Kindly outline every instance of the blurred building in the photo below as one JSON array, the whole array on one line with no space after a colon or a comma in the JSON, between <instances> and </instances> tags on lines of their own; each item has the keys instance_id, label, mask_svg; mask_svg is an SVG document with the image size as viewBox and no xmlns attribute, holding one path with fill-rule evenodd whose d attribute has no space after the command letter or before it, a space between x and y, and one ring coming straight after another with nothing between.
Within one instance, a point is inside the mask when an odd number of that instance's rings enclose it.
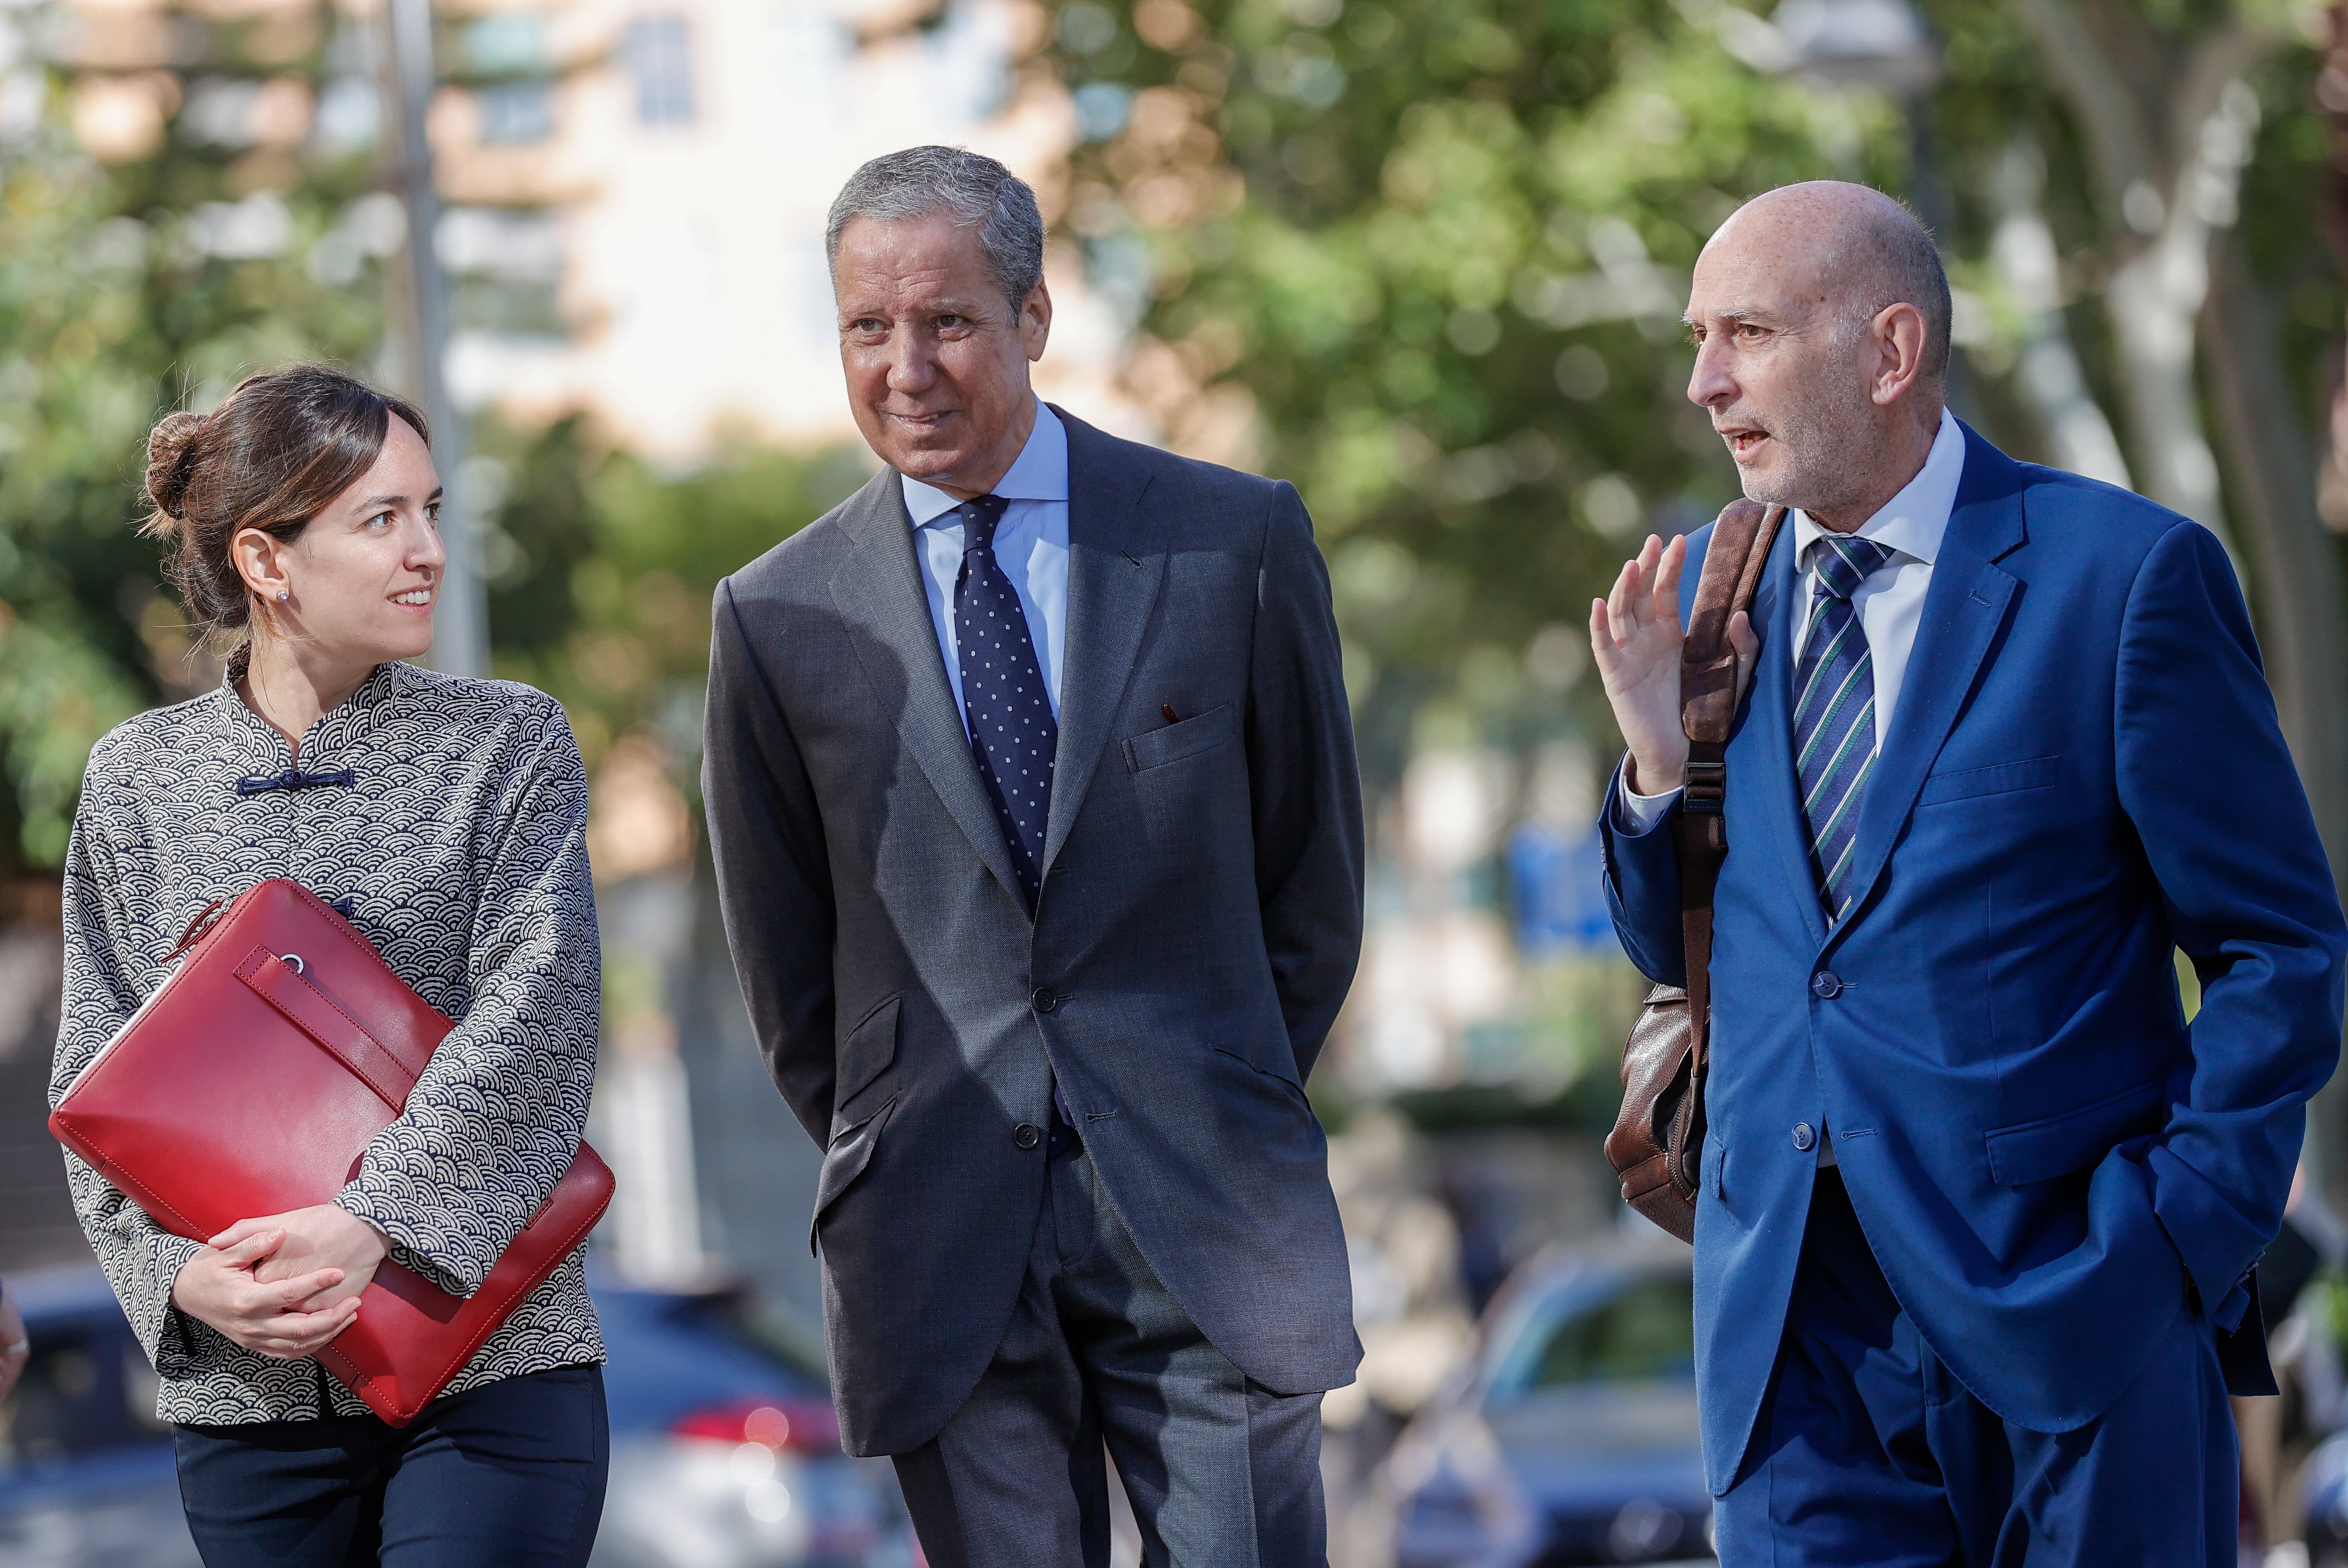
<instances>
[{"instance_id":1,"label":"blurred building","mask_svg":"<svg viewBox=\"0 0 2348 1568\"><path fill-rule=\"evenodd\" d=\"M437 6L439 89L427 125L444 209L434 245L454 284L448 372L458 400L530 423L582 409L624 446L671 461L691 461L724 434L799 445L851 435L839 385L822 229L829 201L852 169L874 154L927 141L964 145L1000 158L1035 185L1050 221L1066 200L1066 156L1079 132L1076 107L1053 74L1026 63L1050 19L1034 0L448 0ZM0 22L0 123L41 113L40 54L67 67L74 134L102 162L148 157L169 137L230 153L240 200L202 205L193 242L221 257L281 254L298 239L283 201L305 158L372 150L383 132L380 0L62 0ZM1063 250L1047 263L1058 314L1042 387L1120 428L1139 431L1139 415L1113 387L1130 324L1086 285L1079 258ZM357 282L365 257L390 254L405 242L397 203L380 194L353 202L306 256L322 283Z\"/></svg>"},{"instance_id":2,"label":"blurred building","mask_svg":"<svg viewBox=\"0 0 2348 1568\"><path fill-rule=\"evenodd\" d=\"M1019 68L1047 21L1041 7L1020 0L559 0L447 9L443 89L428 125L447 209L436 243L458 286L449 371L458 400L529 420L583 407L633 449L688 461L722 433L797 443L852 436L839 381L823 229L830 198L858 164L877 153L928 141L964 145L1003 159L1036 186L1050 215L1059 204L1076 114L1056 77ZM1041 371L1047 393L1103 411L1125 326L1087 291L1074 256L1060 254L1049 270L1059 312L1054 352Z\"/></svg>"}]
</instances>

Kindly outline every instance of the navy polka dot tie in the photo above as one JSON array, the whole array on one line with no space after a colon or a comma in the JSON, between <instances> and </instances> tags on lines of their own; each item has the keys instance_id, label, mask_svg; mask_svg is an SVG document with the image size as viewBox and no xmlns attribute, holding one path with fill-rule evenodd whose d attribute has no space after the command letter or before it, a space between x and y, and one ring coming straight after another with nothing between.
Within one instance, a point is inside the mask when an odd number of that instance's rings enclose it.
<instances>
[{"instance_id":1,"label":"navy polka dot tie","mask_svg":"<svg viewBox=\"0 0 2348 1568\"><path fill-rule=\"evenodd\" d=\"M963 557L954 593L956 646L963 702L976 765L996 808L1013 862L1031 912L1036 903L1058 729L1025 612L1011 583L995 559L992 546L1008 502L990 494L963 502L957 510L963 522Z\"/></svg>"}]
</instances>

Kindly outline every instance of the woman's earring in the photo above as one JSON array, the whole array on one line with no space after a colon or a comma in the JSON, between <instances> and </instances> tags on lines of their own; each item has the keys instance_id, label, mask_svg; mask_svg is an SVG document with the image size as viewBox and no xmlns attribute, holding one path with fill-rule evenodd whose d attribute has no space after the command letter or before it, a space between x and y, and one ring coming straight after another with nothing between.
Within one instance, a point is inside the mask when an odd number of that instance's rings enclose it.
<instances>
[{"instance_id":1,"label":"woman's earring","mask_svg":"<svg viewBox=\"0 0 2348 1568\"><path fill-rule=\"evenodd\" d=\"M278 600L281 602L290 601L290 590L281 590L277 596Z\"/></svg>"}]
</instances>

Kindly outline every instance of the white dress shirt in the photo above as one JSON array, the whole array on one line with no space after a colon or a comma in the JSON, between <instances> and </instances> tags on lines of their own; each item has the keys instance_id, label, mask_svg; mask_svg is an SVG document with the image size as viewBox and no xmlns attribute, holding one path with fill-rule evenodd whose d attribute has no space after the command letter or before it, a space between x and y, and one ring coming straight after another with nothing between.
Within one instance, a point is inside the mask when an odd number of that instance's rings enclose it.
<instances>
[{"instance_id":1,"label":"white dress shirt","mask_svg":"<svg viewBox=\"0 0 2348 1568\"><path fill-rule=\"evenodd\" d=\"M1889 731L1912 651L1929 584L1962 475L1965 445L1962 428L1944 407L1940 428L1924 464L1910 483L1857 530L1858 535L1889 546L1893 553L1851 596L1870 652L1875 695L1875 751ZM1817 564L1826 531L1800 509L1791 514L1799 595L1794 607L1791 659L1797 665L1807 643L1818 577ZM1620 789L1620 825L1637 834L1647 831L1668 811L1680 791L1649 795L1635 794L1625 782ZM1818 1163L1823 1167L1838 1163L1823 1124L1818 1144Z\"/></svg>"},{"instance_id":2,"label":"white dress shirt","mask_svg":"<svg viewBox=\"0 0 2348 1568\"><path fill-rule=\"evenodd\" d=\"M1009 502L994 533L994 552L1025 611L1056 721L1059 716L1066 629L1069 548L1067 439L1065 427L1039 399L1034 428L1023 450L991 492ZM909 477L901 476L903 497L914 526L917 555L949 683L967 732L969 722L962 690L953 613L953 593L963 564L964 530L956 497Z\"/></svg>"},{"instance_id":3,"label":"white dress shirt","mask_svg":"<svg viewBox=\"0 0 2348 1568\"><path fill-rule=\"evenodd\" d=\"M1953 416L1944 409L1938 433L1923 466L1907 486L1858 529L1857 535L1889 546L1893 552L1851 597L1870 652L1875 697L1876 751L1891 724L1913 647L1931 577L1962 479L1965 450L1963 433ZM1818 558L1827 531L1798 509L1789 515L1798 574L1791 661L1797 665L1806 646L1818 581ZM1677 789L1652 796L1636 793L1626 785L1622 789L1622 825L1634 833L1644 832L1664 815L1678 795Z\"/></svg>"}]
</instances>

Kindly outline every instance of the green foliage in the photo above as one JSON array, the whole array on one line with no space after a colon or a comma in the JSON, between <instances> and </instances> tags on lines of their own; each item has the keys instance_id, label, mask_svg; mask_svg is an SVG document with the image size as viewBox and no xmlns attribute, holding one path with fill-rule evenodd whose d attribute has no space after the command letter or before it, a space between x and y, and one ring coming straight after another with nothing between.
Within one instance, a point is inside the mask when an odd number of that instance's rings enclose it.
<instances>
[{"instance_id":1,"label":"green foliage","mask_svg":"<svg viewBox=\"0 0 2348 1568\"><path fill-rule=\"evenodd\" d=\"M149 158L104 169L71 149L60 129L0 150L0 872L58 863L87 748L112 723L172 690L186 673L187 637L161 593L156 546L135 535L145 430L160 410L212 400L241 375L296 357L356 358L380 337L376 291L321 284L303 263L369 176L361 161L288 168L283 243L270 256L224 261L198 243L197 203L235 201L261 170L221 150L170 137ZM236 40L221 35L208 64L237 69Z\"/></svg>"},{"instance_id":2,"label":"green foliage","mask_svg":"<svg viewBox=\"0 0 2348 1568\"><path fill-rule=\"evenodd\" d=\"M1683 391L1692 359L1677 320L1701 241L1747 191L1822 174L1895 181L1902 170L1896 116L1881 101L1814 93L1748 69L1728 53L1717 0L1145 0L1128 16L1082 0L1060 6L1053 56L1090 108L1138 88L1123 131L1079 150L1071 214L1100 272L1114 273L1138 240L1148 259L1143 329L1180 347L1196 370L1244 387L1254 401L1267 468L1299 483L1330 552L1373 779L1393 777L1428 699L1493 739L1563 723L1574 628L1639 534L1702 521L1735 492L1732 465ZM1525 652L1546 626L1550 658L1527 679Z\"/></svg>"},{"instance_id":3,"label":"green foliage","mask_svg":"<svg viewBox=\"0 0 2348 1568\"><path fill-rule=\"evenodd\" d=\"M1331 557L1372 783L1390 782L1411 745L1435 737L1512 742L1580 720L1597 735L1611 729L1594 693L1571 684L1570 634L1638 535L1701 521L1735 492L1734 470L1683 391L1690 357L1676 320L1700 242L1745 196L1797 178L1858 178L1910 198L1938 231L1956 284L1986 311L1954 392L1960 412L2024 457L2049 455L2035 409L2015 381L2017 321L1991 259L2000 167L2016 149L2044 169L2044 211L2064 260L2067 325L2099 402L2122 407L2100 287L2138 236L2101 209L2074 126L2013 0L1917 0L1941 48L1941 83L1914 110L1755 69L1766 0L1056 0L1048 57L1072 85L1091 140L1077 150L1067 213L1099 280L1126 288L1145 333L1175 346L1192 377L1251 399L1263 466L1300 485ZM2299 42L2270 52L2252 74L2265 113L2242 194L2240 237L2288 325L2284 343L2312 427L2322 418L2346 296L2310 212L2323 201L2332 147L2312 100L2313 51ZM2147 12L2157 46L2178 56L2242 11L2215 0ZM2118 86L2165 116L2159 86L2113 61Z\"/></svg>"},{"instance_id":4,"label":"green foliage","mask_svg":"<svg viewBox=\"0 0 2348 1568\"><path fill-rule=\"evenodd\" d=\"M498 674L538 685L563 701L592 767L619 738L648 732L681 765L696 757L714 593L717 581L823 513L870 476L870 460L860 449L799 455L736 443L691 472L664 475L638 457L597 444L576 418L530 435L490 427L481 433L482 449L504 470L507 494L492 518L490 612Z\"/></svg>"}]
</instances>

